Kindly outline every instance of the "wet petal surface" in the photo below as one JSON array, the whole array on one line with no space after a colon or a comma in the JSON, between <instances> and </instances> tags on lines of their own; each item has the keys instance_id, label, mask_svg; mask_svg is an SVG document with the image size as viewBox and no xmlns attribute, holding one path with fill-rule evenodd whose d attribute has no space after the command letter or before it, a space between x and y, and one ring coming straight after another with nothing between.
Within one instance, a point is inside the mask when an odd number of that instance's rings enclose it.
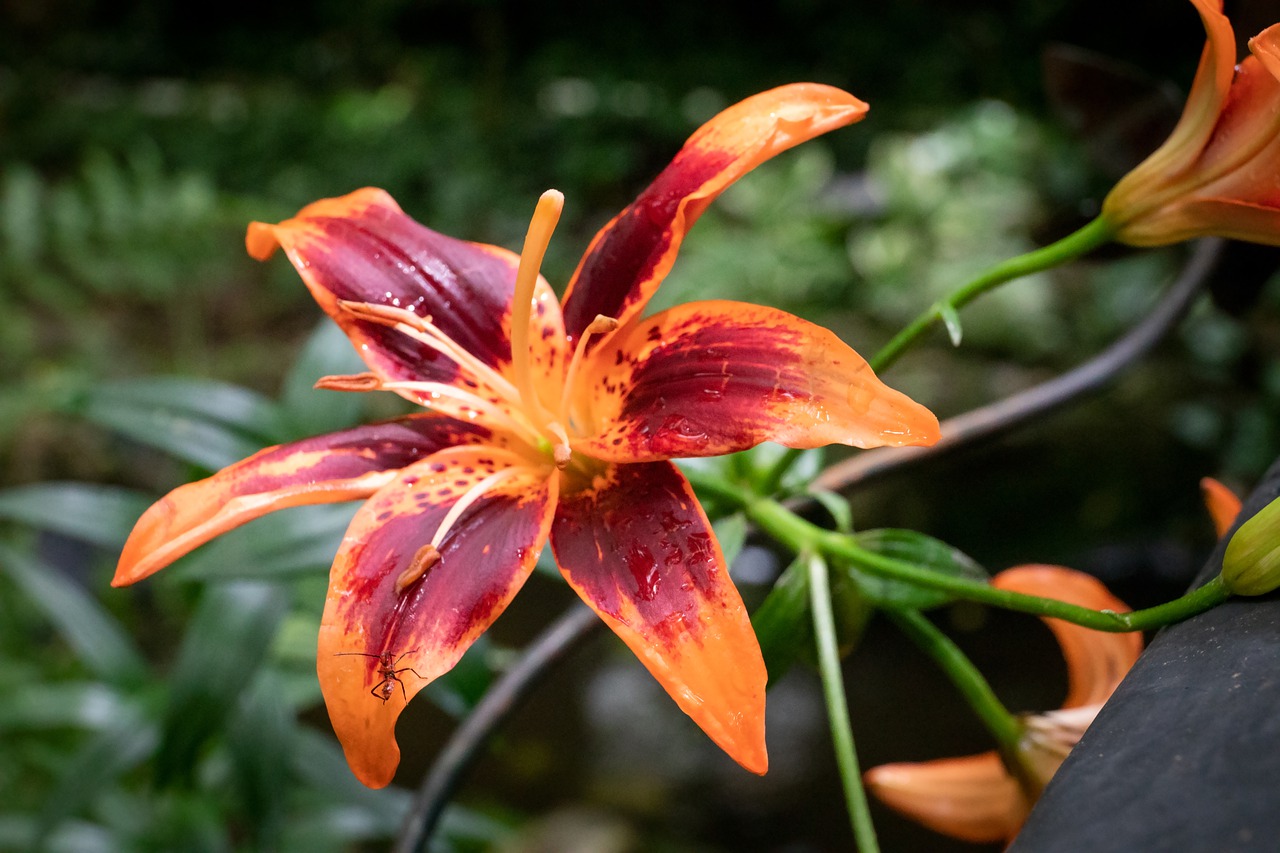
<instances>
[{"instance_id":1,"label":"wet petal surface","mask_svg":"<svg viewBox=\"0 0 1280 853\"><path fill-rule=\"evenodd\" d=\"M591 354L573 390L589 427L580 449L598 459L628 461L716 455L743 450L768 439L799 449L838 443L862 447L932 443L938 439L938 423L933 414L901 393L883 384L860 356L828 330L773 308L723 301L686 304L633 323L615 333Z\"/></svg>"},{"instance_id":2,"label":"wet petal surface","mask_svg":"<svg viewBox=\"0 0 1280 853\"><path fill-rule=\"evenodd\" d=\"M754 633L708 522L684 476L668 462L605 467L593 481L565 487L551 535L556 560L569 583L634 652L680 706L728 754L749 770L762 774L768 766L764 740L765 669Z\"/></svg>"},{"instance_id":3,"label":"wet petal surface","mask_svg":"<svg viewBox=\"0 0 1280 853\"><path fill-rule=\"evenodd\" d=\"M216 536L264 514L290 506L347 501L367 497L392 480L397 471L447 446L484 440L489 432L470 423L429 415L418 415L328 434L264 450L205 479L179 487L157 502L139 519L123 549L113 585L125 585L144 578Z\"/></svg>"},{"instance_id":4,"label":"wet petal surface","mask_svg":"<svg viewBox=\"0 0 1280 853\"><path fill-rule=\"evenodd\" d=\"M468 647L500 615L530 573L547 535L555 507L557 479L547 471L512 464L509 455L481 446L446 450L403 470L363 506L351 524L333 566L317 651L318 674L330 719L355 775L372 788L389 784L400 759L394 733L396 719L409 700L430 681L452 668ZM423 559L443 521L448 525L432 559ZM446 518L461 500L467 508L454 518Z\"/></svg>"}]
</instances>

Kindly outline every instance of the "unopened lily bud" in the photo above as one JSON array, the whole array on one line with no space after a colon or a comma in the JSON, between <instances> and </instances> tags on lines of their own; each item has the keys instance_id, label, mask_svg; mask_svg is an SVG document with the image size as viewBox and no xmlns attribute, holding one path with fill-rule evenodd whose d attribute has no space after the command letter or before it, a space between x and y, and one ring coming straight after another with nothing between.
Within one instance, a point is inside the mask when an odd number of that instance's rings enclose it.
<instances>
[{"instance_id":1,"label":"unopened lily bud","mask_svg":"<svg viewBox=\"0 0 1280 853\"><path fill-rule=\"evenodd\" d=\"M1273 501L1242 525L1232 537L1226 549L1221 576L1226 585L1236 595L1263 595L1280 587L1280 498Z\"/></svg>"}]
</instances>

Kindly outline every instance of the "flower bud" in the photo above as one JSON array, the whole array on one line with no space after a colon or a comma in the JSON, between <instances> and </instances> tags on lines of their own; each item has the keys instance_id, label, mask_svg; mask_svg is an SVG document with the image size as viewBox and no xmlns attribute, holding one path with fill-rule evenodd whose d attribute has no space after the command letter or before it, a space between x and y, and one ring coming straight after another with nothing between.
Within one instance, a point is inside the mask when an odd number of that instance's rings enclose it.
<instances>
[{"instance_id":1,"label":"flower bud","mask_svg":"<svg viewBox=\"0 0 1280 853\"><path fill-rule=\"evenodd\" d=\"M1273 501L1242 525L1232 537L1226 549L1221 576L1227 587L1236 595L1263 595L1280 587L1280 498Z\"/></svg>"}]
</instances>

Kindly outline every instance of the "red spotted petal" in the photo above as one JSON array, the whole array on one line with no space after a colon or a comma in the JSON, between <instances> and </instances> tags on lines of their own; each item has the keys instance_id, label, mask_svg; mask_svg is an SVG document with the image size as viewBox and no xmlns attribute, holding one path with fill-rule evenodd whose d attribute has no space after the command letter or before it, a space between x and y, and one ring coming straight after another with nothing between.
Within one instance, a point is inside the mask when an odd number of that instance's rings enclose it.
<instances>
[{"instance_id":1,"label":"red spotted petal","mask_svg":"<svg viewBox=\"0 0 1280 853\"><path fill-rule=\"evenodd\" d=\"M368 497L395 477L395 472L445 447L482 440L489 432L469 423L431 415L418 415L324 435L264 450L201 481L180 486L148 509L137 523L122 551L113 585L128 585L152 574L210 539L268 512L296 505L338 502Z\"/></svg>"},{"instance_id":2,"label":"red spotted petal","mask_svg":"<svg viewBox=\"0 0 1280 853\"><path fill-rule=\"evenodd\" d=\"M1008 840L1018 832L1029 811L1029 804L1018 784L1008 773L998 755L993 751L977 755L917 763L901 763L878 766L864 773L864 780L869 791L886 805L937 832L975 843L988 843Z\"/></svg>"},{"instance_id":3,"label":"red spotted petal","mask_svg":"<svg viewBox=\"0 0 1280 853\"><path fill-rule=\"evenodd\" d=\"M1140 656L1143 645L1142 633L1114 633L1098 631L1053 618L1042 618L1059 643L1067 664L1069 687L1063 708L1104 703ZM1097 610L1127 612L1131 609L1115 596L1097 579L1085 573L1059 566L1045 565L1025 565L999 572L992 580L992 587L1055 599Z\"/></svg>"},{"instance_id":4,"label":"red spotted petal","mask_svg":"<svg viewBox=\"0 0 1280 853\"><path fill-rule=\"evenodd\" d=\"M767 159L806 140L861 119L868 105L844 92L828 86L806 83L784 86L755 95L723 111L696 131L669 165L640 196L597 234L569 284L565 299L566 330L575 340L598 314L624 321L639 313L669 271L687 231L705 209L726 187Z\"/></svg>"},{"instance_id":5,"label":"red spotted petal","mask_svg":"<svg viewBox=\"0 0 1280 853\"><path fill-rule=\"evenodd\" d=\"M680 706L728 754L752 772L764 773L768 765L764 739L765 667L745 609L726 569L723 556L705 515L683 475L668 462L608 466L590 482L565 485L551 536L556 560L569 583L634 652Z\"/></svg>"},{"instance_id":6,"label":"red spotted petal","mask_svg":"<svg viewBox=\"0 0 1280 853\"><path fill-rule=\"evenodd\" d=\"M518 256L502 248L457 240L430 230L408 217L385 191L367 187L343 197L319 201L305 207L295 217L275 225L252 222L245 238L249 254L264 261L281 245L319 304L345 331L369 366L383 378L451 382L458 378L477 379L440 352L390 326L351 315L338 304L340 300L405 309L430 320L447 337L486 366L504 373L511 360L510 318ZM539 281L537 299L538 332L533 339L563 346L563 334L558 304L545 281Z\"/></svg>"},{"instance_id":7,"label":"red spotted petal","mask_svg":"<svg viewBox=\"0 0 1280 853\"><path fill-rule=\"evenodd\" d=\"M354 773L367 786L378 788L389 783L400 760L394 733L396 720L408 701L429 682L453 667L467 648L503 611L532 569L552 522L558 479L546 471L511 464L511 454L482 445L443 451L398 473L397 478L368 501L351 522L331 573L317 652L318 673L330 719ZM448 527L435 559L423 560L425 551L451 509L467 496L479 494Z\"/></svg>"},{"instance_id":8,"label":"red spotted petal","mask_svg":"<svg viewBox=\"0 0 1280 853\"><path fill-rule=\"evenodd\" d=\"M573 390L589 437L574 446L591 456L616 462L725 454L745 449L767 440L802 449L839 443L862 447L934 443L939 435L938 421L930 411L879 381L866 362L831 332L776 309L733 302L713 301L685 304L621 328L587 358Z\"/></svg>"}]
</instances>

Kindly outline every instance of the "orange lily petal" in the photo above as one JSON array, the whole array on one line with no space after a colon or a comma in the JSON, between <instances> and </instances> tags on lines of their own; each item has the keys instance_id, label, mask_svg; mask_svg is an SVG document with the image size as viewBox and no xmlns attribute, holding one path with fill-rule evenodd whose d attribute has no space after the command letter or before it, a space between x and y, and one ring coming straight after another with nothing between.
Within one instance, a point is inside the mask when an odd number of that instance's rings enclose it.
<instances>
[{"instance_id":1,"label":"orange lily petal","mask_svg":"<svg viewBox=\"0 0 1280 853\"><path fill-rule=\"evenodd\" d=\"M867 771L863 777L868 790L889 807L935 831L973 843L987 843L1007 840L1017 834L1029 811L1028 801L1017 782L1009 775L996 751L971 756L915 763L897 763L878 766Z\"/></svg>"},{"instance_id":2,"label":"orange lily petal","mask_svg":"<svg viewBox=\"0 0 1280 853\"><path fill-rule=\"evenodd\" d=\"M157 502L139 519L125 544L112 585L129 585L155 572L209 540L237 526L272 511L297 505L339 502L368 497L395 477L395 471L452 444L479 440L488 432L469 423L431 415L419 415L363 426L266 449L203 480L181 486Z\"/></svg>"},{"instance_id":3,"label":"orange lily petal","mask_svg":"<svg viewBox=\"0 0 1280 853\"><path fill-rule=\"evenodd\" d=\"M317 669L330 719L354 774L367 786L377 788L390 783L400 759L394 733L395 721L409 700L430 681L452 668L468 647L498 617L527 578L548 535L559 481L544 471L506 464L509 454L479 445L442 451L403 470L363 506L352 521L333 566L317 651ZM451 508L477 485L498 474L498 481L464 510L438 544L438 557L424 562L422 555Z\"/></svg>"},{"instance_id":4,"label":"orange lily petal","mask_svg":"<svg viewBox=\"0 0 1280 853\"><path fill-rule=\"evenodd\" d=\"M930 444L939 438L938 420L930 411L880 381L866 362L830 331L773 308L726 301L708 301L682 305L621 328L589 356L574 391L591 410L585 421L595 425L595 432L574 446L594 458L626 462L717 455L744 450L766 440L801 449L840 443L860 447Z\"/></svg>"},{"instance_id":5,"label":"orange lily petal","mask_svg":"<svg viewBox=\"0 0 1280 853\"><path fill-rule=\"evenodd\" d=\"M759 647L738 592L730 580L720 547L688 482L670 462L609 466L589 482L566 488L550 535L556 560L568 582L634 652L678 704L728 754L750 771L763 774L767 770L764 724L766 674Z\"/></svg>"},{"instance_id":6,"label":"orange lily petal","mask_svg":"<svg viewBox=\"0 0 1280 853\"><path fill-rule=\"evenodd\" d=\"M567 289L564 301L566 331L575 341L599 314L624 322L640 313L669 271L686 233L703 211L724 189L755 167L779 153L816 136L858 120L867 112L867 104L838 89L818 84L806 83L783 86L753 96L723 111L699 128L647 189L595 236Z\"/></svg>"},{"instance_id":7,"label":"orange lily petal","mask_svg":"<svg viewBox=\"0 0 1280 853\"><path fill-rule=\"evenodd\" d=\"M1206 477L1200 481L1204 502L1214 524L1217 535L1220 539L1231 529L1241 509L1241 500L1226 486L1214 478Z\"/></svg>"},{"instance_id":8,"label":"orange lily petal","mask_svg":"<svg viewBox=\"0 0 1280 853\"><path fill-rule=\"evenodd\" d=\"M387 192L367 187L339 198L325 199L304 207L295 217L274 225L254 221L247 230L246 243L250 255L263 261L281 246L319 304L343 329L374 372L387 379L451 382L459 378L476 382L477 376L440 352L390 326L355 316L338 304L342 301L405 309L433 323L447 337L481 363L504 373L511 363L510 318L518 256L502 248L458 240L428 229L405 214ZM558 351L564 348L562 323L557 302L544 279L537 283L539 333L533 338Z\"/></svg>"},{"instance_id":9,"label":"orange lily petal","mask_svg":"<svg viewBox=\"0 0 1280 853\"><path fill-rule=\"evenodd\" d=\"M1144 639L1140 632L1126 633L1103 632L1051 618L1043 618L1060 646L1067 665L1069 686L1063 708L1104 703L1140 655ZM992 580L992 587L1056 599L1097 610L1128 612L1130 608L1116 597L1097 579L1085 573L1059 566L1045 565L1025 565L999 572Z\"/></svg>"},{"instance_id":10,"label":"orange lily petal","mask_svg":"<svg viewBox=\"0 0 1280 853\"><path fill-rule=\"evenodd\" d=\"M1203 20L1208 38L1183 116L1169 139L1150 157L1122 179L1104 201L1102 216L1117 226L1116 238L1131 245L1156 246L1210 234L1280 246L1280 25L1269 27L1249 42L1252 54L1235 67L1236 48L1234 34L1218 0L1192 0Z\"/></svg>"}]
</instances>

